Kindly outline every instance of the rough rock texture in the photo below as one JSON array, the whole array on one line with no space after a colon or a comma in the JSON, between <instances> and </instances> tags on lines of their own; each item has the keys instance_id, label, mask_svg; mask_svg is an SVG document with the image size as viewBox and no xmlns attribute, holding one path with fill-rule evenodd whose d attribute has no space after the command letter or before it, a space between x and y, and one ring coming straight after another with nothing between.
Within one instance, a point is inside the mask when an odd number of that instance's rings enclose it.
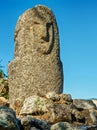
<instances>
[{"instance_id":1,"label":"rough rock texture","mask_svg":"<svg viewBox=\"0 0 97 130\"><path fill-rule=\"evenodd\" d=\"M0 107L0 130L20 130L19 122L16 118L15 112L11 109L7 107Z\"/></svg>"},{"instance_id":2,"label":"rough rock texture","mask_svg":"<svg viewBox=\"0 0 97 130\"><path fill-rule=\"evenodd\" d=\"M24 13L24 14L20 16L16 26L15 33L15 49L14 60L8 65L9 85L9 94L10 104L14 104L16 98L24 98L28 97L32 95L40 94L44 95L48 92L52 92L53 91L57 93L62 93L63 89L63 73L62 64L60 60L60 52L59 41L58 30L55 17L52 12L51 10L44 6L37 6L33 8L28 10Z\"/></svg>"},{"instance_id":3,"label":"rough rock texture","mask_svg":"<svg viewBox=\"0 0 97 130\"><path fill-rule=\"evenodd\" d=\"M31 117L32 116L26 116L21 118L21 122L23 130L97 130L97 126L96 125L88 126L76 126L70 123L66 122L59 122L54 124L50 124L43 120L36 119Z\"/></svg>"},{"instance_id":4,"label":"rough rock texture","mask_svg":"<svg viewBox=\"0 0 97 130\"><path fill-rule=\"evenodd\" d=\"M12 106L11 104L10 107L14 109L16 113L16 115L19 115L21 109L23 105L24 100L20 99L16 99L14 105Z\"/></svg>"},{"instance_id":5,"label":"rough rock texture","mask_svg":"<svg viewBox=\"0 0 97 130\"><path fill-rule=\"evenodd\" d=\"M35 114L33 115L41 114L39 115L46 113L51 109L52 109L53 105L53 102L44 98L37 96L31 96L33 97L29 97L25 99L22 109L21 108L20 114L26 115L25 114L27 115L28 113L28 115L33 114L31 115Z\"/></svg>"},{"instance_id":6,"label":"rough rock texture","mask_svg":"<svg viewBox=\"0 0 97 130\"><path fill-rule=\"evenodd\" d=\"M50 130L83 130L77 127L74 127L74 126L67 122L58 122L60 123L55 123L57 124L52 125Z\"/></svg>"},{"instance_id":7,"label":"rough rock texture","mask_svg":"<svg viewBox=\"0 0 97 130\"><path fill-rule=\"evenodd\" d=\"M71 123L65 122L60 122L52 124L47 122L46 121L34 118L30 115L26 115L22 117L20 117L20 120L17 119L15 115L15 112L11 109L7 107L0 107L0 130L97 130L97 125L85 126L84 125L82 126L78 125L80 126L75 125Z\"/></svg>"},{"instance_id":8,"label":"rough rock texture","mask_svg":"<svg viewBox=\"0 0 97 130\"><path fill-rule=\"evenodd\" d=\"M20 111L19 116L20 117L29 115L33 117L34 118L44 120L50 123L51 123L66 122L72 123L76 125L93 125L97 124L97 110L95 106L92 101L86 100L72 100L71 95L69 94L60 94L48 93L45 97L35 96L33 96L26 98Z\"/></svg>"},{"instance_id":9,"label":"rough rock texture","mask_svg":"<svg viewBox=\"0 0 97 130\"><path fill-rule=\"evenodd\" d=\"M45 121L36 119L29 116L28 116L21 118L21 123L23 127L23 130L50 130L50 125Z\"/></svg>"},{"instance_id":10,"label":"rough rock texture","mask_svg":"<svg viewBox=\"0 0 97 130\"><path fill-rule=\"evenodd\" d=\"M72 120L71 116L72 104L70 104L71 102L70 97L68 96L70 101L68 101L69 106L68 104L67 106L67 101L63 99L61 93L59 97L56 93L55 96L53 99L48 98L48 99L44 97L37 96L33 96L26 98L23 104L23 108L22 106L20 113L21 116L26 115L31 115L36 118L39 119L45 120L51 123L53 123L58 122L63 120L67 121L71 121ZM65 93L63 97L66 97Z\"/></svg>"},{"instance_id":11,"label":"rough rock texture","mask_svg":"<svg viewBox=\"0 0 97 130\"><path fill-rule=\"evenodd\" d=\"M0 97L0 106L5 106L9 107L9 101L3 97Z\"/></svg>"},{"instance_id":12,"label":"rough rock texture","mask_svg":"<svg viewBox=\"0 0 97 130\"><path fill-rule=\"evenodd\" d=\"M92 100L93 102L96 106L97 108L97 99L94 99Z\"/></svg>"},{"instance_id":13,"label":"rough rock texture","mask_svg":"<svg viewBox=\"0 0 97 130\"><path fill-rule=\"evenodd\" d=\"M48 123L42 120L35 119L30 117L25 117L21 118L21 123L23 127L24 130L84 130L80 128L78 128L78 127L71 124L67 122L60 122L53 125L51 125Z\"/></svg>"},{"instance_id":14,"label":"rough rock texture","mask_svg":"<svg viewBox=\"0 0 97 130\"><path fill-rule=\"evenodd\" d=\"M88 110L96 109L96 105L94 104L92 100L88 100L80 99L75 99L74 101L73 99L73 103L77 108L82 109L90 109Z\"/></svg>"},{"instance_id":15,"label":"rough rock texture","mask_svg":"<svg viewBox=\"0 0 97 130\"><path fill-rule=\"evenodd\" d=\"M93 102L92 100L85 100L79 99L75 99L74 101L73 99L73 103L77 108L77 109L81 111L82 110L84 110L85 111L84 116L85 117L87 118L87 122L92 124L92 122L95 124L97 124L97 110L96 106ZM88 113L87 112L88 109ZM89 115L87 114L89 113ZM90 115L90 119L89 117Z\"/></svg>"}]
</instances>

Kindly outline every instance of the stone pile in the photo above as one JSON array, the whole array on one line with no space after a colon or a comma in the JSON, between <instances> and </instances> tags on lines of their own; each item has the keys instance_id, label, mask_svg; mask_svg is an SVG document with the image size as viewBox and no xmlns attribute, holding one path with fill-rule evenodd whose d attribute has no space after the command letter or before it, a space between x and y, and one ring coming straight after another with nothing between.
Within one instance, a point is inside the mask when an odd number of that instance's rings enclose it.
<instances>
[{"instance_id":1,"label":"stone pile","mask_svg":"<svg viewBox=\"0 0 97 130\"><path fill-rule=\"evenodd\" d=\"M22 100L18 98L15 103L14 106L14 112L12 109L8 108L9 106L9 101L3 97L1 95L0 100L0 110L0 126L1 130L11 130L12 127L12 130L31 130L29 129L36 130L57 130L55 129L62 130L67 129L67 130L71 129L72 130L96 130L97 128L97 109L96 104L92 100L72 99L71 95L69 94L57 94L54 92L50 92L45 95L35 95L28 97L23 100ZM15 121L14 123L13 125L13 120ZM3 95L5 95L4 92ZM4 80L3 78L2 81ZM7 83L7 78L6 81ZM11 108L11 103L10 106ZM15 114L16 111L16 116Z\"/></svg>"},{"instance_id":2,"label":"stone pile","mask_svg":"<svg viewBox=\"0 0 97 130\"><path fill-rule=\"evenodd\" d=\"M0 107L0 128L3 128L0 130L96 130L97 128L97 109L95 104L90 100L75 99L73 100L70 94L57 94L53 92L54 93L49 93L43 97L44 96L31 96L25 99L24 101L20 102L19 98L14 111L13 110L7 107ZM15 111L18 112L15 116Z\"/></svg>"},{"instance_id":3,"label":"stone pile","mask_svg":"<svg viewBox=\"0 0 97 130\"><path fill-rule=\"evenodd\" d=\"M35 96L31 96L25 99L23 103L21 108L15 108L17 109L15 110L20 109L20 112L18 112L20 118L26 116L30 116L34 118L44 120L48 122L50 124L54 124L60 122L68 122L77 125L96 125L97 123L97 109L95 104L90 100L86 100L76 99L74 100L72 99L70 94L57 94L53 92L54 93L48 93L45 97Z\"/></svg>"}]
</instances>

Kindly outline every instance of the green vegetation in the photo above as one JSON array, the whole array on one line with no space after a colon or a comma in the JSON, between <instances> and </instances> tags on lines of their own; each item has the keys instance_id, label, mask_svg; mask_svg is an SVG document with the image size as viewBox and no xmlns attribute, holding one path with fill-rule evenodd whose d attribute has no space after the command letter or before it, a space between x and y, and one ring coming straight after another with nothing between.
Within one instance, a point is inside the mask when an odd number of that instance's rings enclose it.
<instances>
[{"instance_id":1,"label":"green vegetation","mask_svg":"<svg viewBox=\"0 0 97 130\"><path fill-rule=\"evenodd\" d=\"M0 78L4 78L4 73L0 68Z\"/></svg>"},{"instance_id":2,"label":"green vegetation","mask_svg":"<svg viewBox=\"0 0 97 130\"><path fill-rule=\"evenodd\" d=\"M2 69L4 66L1 65L1 63L2 59L0 62L0 78L4 78L7 77L5 73L4 73Z\"/></svg>"},{"instance_id":3,"label":"green vegetation","mask_svg":"<svg viewBox=\"0 0 97 130\"><path fill-rule=\"evenodd\" d=\"M9 97L9 93L8 80L6 79L7 77L3 70L2 71L3 66L1 64L1 60L0 62L0 97L5 97L7 100Z\"/></svg>"}]
</instances>

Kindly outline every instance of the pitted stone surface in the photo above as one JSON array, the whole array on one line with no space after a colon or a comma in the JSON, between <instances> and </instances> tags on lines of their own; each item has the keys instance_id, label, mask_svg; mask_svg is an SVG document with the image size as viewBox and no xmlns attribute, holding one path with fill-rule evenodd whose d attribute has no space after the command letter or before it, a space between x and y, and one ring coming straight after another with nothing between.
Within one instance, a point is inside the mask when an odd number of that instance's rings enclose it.
<instances>
[{"instance_id":1,"label":"pitted stone surface","mask_svg":"<svg viewBox=\"0 0 97 130\"><path fill-rule=\"evenodd\" d=\"M9 95L10 103L14 105L15 99L19 98L24 99L34 94L35 95L41 94L43 95L47 93L47 92L51 92L62 93L63 89L63 71L62 64L60 60L60 52L59 41L58 30L55 17L52 12L51 10L44 6L40 6L40 5L28 10L25 12L20 16L16 26L14 40L15 38L15 48L14 59L11 63L10 62L8 67L9 79Z\"/></svg>"}]
</instances>

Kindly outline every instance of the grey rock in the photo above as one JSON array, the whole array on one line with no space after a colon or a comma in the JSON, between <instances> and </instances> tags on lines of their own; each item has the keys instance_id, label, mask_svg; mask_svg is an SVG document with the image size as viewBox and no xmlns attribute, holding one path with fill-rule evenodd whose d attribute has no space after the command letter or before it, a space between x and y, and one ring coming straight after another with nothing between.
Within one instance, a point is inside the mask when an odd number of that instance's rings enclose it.
<instances>
[{"instance_id":1,"label":"grey rock","mask_svg":"<svg viewBox=\"0 0 97 130\"><path fill-rule=\"evenodd\" d=\"M72 98L70 94L58 94L54 92L48 92L45 96L45 97L54 101L57 101L59 100L62 101L60 100L64 101L62 100L69 102L73 102Z\"/></svg>"},{"instance_id":2,"label":"grey rock","mask_svg":"<svg viewBox=\"0 0 97 130\"><path fill-rule=\"evenodd\" d=\"M76 118L76 120L80 120L81 121L82 119L83 122L87 122L85 123L89 125L90 124L97 124L97 110L96 106L93 102L92 100L77 99L75 99L74 101L73 99L73 104L77 109L78 110L74 112L73 110L73 112Z\"/></svg>"},{"instance_id":3,"label":"grey rock","mask_svg":"<svg viewBox=\"0 0 97 130\"><path fill-rule=\"evenodd\" d=\"M18 121L15 115L15 112L10 108L6 107L2 106L4 107L0 107L0 130L20 130L19 121L19 119Z\"/></svg>"},{"instance_id":4,"label":"grey rock","mask_svg":"<svg viewBox=\"0 0 97 130\"><path fill-rule=\"evenodd\" d=\"M81 126L77 127L80 128L82 130L97 130L97 125L92 125L90 126Z\"/></svg>"},{"instance_id":5,"label":"grey rock","mask_svg":"<svg viewBox=\"0 0 97 130\"><path fill-rule=\"evenodd\" d=\"M36 128L36 127L31 127L31 129L29 130L41 130Z\"/></svg>"},{"instance_id":6,"label":"grey rock","mask_svg":"<svg viewBox=\"0 0 97 130\"><path fill-rule=\"evenodd\" d=\"M63 100L70 102L73 102L72 96L69 94L60 94L60 99Z\"/></svg>"},{"instance_id":7,"label":"grey rock","mask_svg":"<svg viewBox=\"0 0 97 130\"><path fill-rule=\"evenodd\" d=\"M75 127L71 124L67 122L61 122L57 123L53 125L52 125L50 130L83 130L77 127Z\"/></svg>"},{"instance_id":8,"label":"grey rock","mask_svg":"<svg viewBox=\"0 0 97 130\"><path fill-rule=\"evenodd\" d=\"M53 92L46 94L45 97L37 96L31 96L25 99L21 108L19 115L21 116L30 115L34 117L32 118L36 118L39 119L44 120L50 123L65 122L73 123L83 125L90 125L97 124L97 111L95 107L91 102L89 105L89 102L78 100L72 100L71 95L67 94L57 94Z\"/></svg>"},{"instance_id":9,"label":"grey rock","mask_svg":"<svg viewBox=\"0 0 97 130\"><path fill-rule=\"evenodd\" d=\"M23 127L24 130L49 130L50 128L50 126L46 121L35 119L29 116L25 116L27 117L22 117L21 119L21 123Z\"/></svg>"},{"instance_id":10,"label":"grey rock","mask_svg":"<svg viewBox=\"0 0 97 130\"><path fill-rule=\"evenodd\" d=\"M62 93L63 91L63 69L62 64L60 59L60 55L59 38L57 25L55 17L52 12L51 10L44 6L37 6L33 7L35 8L30 9L25 12L20 16L16 26L15 33L15 47L14 60L8 65L9 85L9 94L10 104L14 104L15 99L20 98L26 98L33 95L40 94L44 95L48 92L52 92L53 91L57 93Z\"/></svg>"},{"instance_id":11,"label":"grey rock","mask_svg":"<svg viewBox=\"0 0 97 130\"><path fill-rule=\"evenodd\" d=\"M31 96L27 98L26 98L23 104L23 106L20 112L20 115L40 115L46 113L50 111L50 108L51 110L53 106L53 102L50 100L46 100L48 99L38 96Z\"/></svg>"},{"instance_id":12,"label":"grey rock","mask_svg":"<svg viewBox=\"0 0 97 130\"><path fill-rule=\"evenodd\" d=\"M79 109L90 109L88 110L92 109L96 109L96 105L94 104L92 100L88 100L80 99L75 99L74 101L73 99L73 104Z\"/></svg>"},{"instance_id":13,"label":"grey rock","mask_svg":"<svg viewBox=\"0 0 97 130\"><path fill-rule=\"evenodd\" d=\"M26 98L24 102L20 112L20 116L29 115L34 116L32 117L40 119L45 120L50 123L50 122L53 123L61 121L70 121L68 122L72 121L71 114L73 113L71 113L73 108L72 104L67 105L67 100L65 105L65 100L64 100L60 98L60 100L52 100L55 98L48 97L48 98L37 96L31 96L27 98ZM61 96L57 97L56 95L54 96L58 98Z\"/></svg>"}]
</instances>

